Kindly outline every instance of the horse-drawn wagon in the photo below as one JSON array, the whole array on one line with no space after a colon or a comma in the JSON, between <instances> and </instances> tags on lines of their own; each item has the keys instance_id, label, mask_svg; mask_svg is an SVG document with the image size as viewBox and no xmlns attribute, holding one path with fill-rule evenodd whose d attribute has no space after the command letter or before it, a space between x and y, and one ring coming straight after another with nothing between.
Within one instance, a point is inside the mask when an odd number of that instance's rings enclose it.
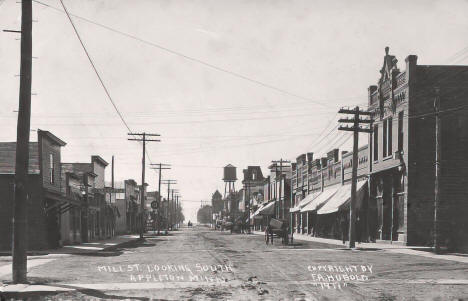
<instances>
[{"instance_id":1,"label":"horse-drawn wagon","mask_svg":"<svg viewBox=\"0 0 468 301\"><path fill-rule=\"evenodd\" d=\"M265 240L266 244L270 244L269 243L273 244L273 237L276 236L281 238L282 240L282 244L284 245L288 245L289 241L289 231L288 222L285 220L281 220L273 218L271 218L267 227L266 226L265 235Z\"/></svg>"}]
</instances>

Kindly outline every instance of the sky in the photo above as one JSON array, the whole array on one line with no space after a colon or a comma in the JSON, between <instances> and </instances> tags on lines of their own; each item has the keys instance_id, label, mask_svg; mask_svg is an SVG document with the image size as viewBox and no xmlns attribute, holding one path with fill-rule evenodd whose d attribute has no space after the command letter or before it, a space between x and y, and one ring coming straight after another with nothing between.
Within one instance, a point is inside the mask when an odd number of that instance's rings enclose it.
<instances>
[{"instance_id":1,"label":"sky","mask_svg":"<svg viewBox=\"0 0 468 301\"><path fill-rule=\"evenodd\" d=\"M317 159L333 148L351 150L350 134L336 131L338 108L345 106L367 106L367 86L377 84L386 45L397 59L400 70L405 70L405 57L411 54L418 55L418 64L468 64L468 0L414 1L278 1L238 1L216 0L209 1L127 0L64 0L83 42L120 113L132 131L161 134L161 142L148 142L146 178L150 190L157 189L157 173L150 168L150 163L169 163L173 169L163 171L162 179L176 179L186 218L194 221L201 200L209 201L216 188L223 192L222 167L230 163L237 167L238 179L247 165L260 165L265 176L270 160L293 160L302 153L313 151ZM99 155L109 162L115 155L115 180L134 179L141 184L141 143L126 140L128 131L105 93L58 0L43 0L33 3L33 63L31 128L49 130L67 143L62 152L62 162L89 162L91 155ZM20 42L17 34L0 32L0 141L15 141L18 103ZM0 0L0 29L20 29L21 5L15 0ZM360 136L360 145L367 144L367 137ZM37 134L32 130L30 139L37 140ZM110 167L105 178L110 181ZM241 188L240 179L235 186Z\"/></svg>"}]
</instances>

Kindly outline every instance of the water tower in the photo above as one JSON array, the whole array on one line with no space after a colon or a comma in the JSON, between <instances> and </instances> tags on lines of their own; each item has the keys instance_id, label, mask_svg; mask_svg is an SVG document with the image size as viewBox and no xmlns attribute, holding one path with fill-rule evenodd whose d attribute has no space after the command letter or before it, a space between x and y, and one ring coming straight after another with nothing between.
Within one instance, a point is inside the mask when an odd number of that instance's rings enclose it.
<instances>
[{"instance_id":1,"label":"water tower","mask_svg":"<svg viewBox=\"0 0 468 301\"><path fill-rule=\"evenodd\" d=\"M226 193L229 192L227 193L235 192L235 182L237 181L236 172L236 167L230 164L229 164L224 167L224 171L223 180L225 183L225 188L224 197L226 197Z\"/></svg>"}]
</instances>

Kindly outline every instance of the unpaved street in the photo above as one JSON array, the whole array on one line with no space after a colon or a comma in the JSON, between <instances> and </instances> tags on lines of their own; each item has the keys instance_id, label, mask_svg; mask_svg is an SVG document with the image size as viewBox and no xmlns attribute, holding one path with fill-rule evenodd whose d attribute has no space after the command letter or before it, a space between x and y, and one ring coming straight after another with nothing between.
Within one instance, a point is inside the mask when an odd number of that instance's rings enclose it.
<instances>
[{"instance_id":1,"label":"unpaved street","mask_svg":"<svg viewBox=\"0 0 468 301\"><path fill-rule=\"evenodd\" d=\"M325 244L296 241L293 246L282 246L277 239L274 246L266 246L262 236L234 234L199 227L191 229L184 228L167 236L156 237L149 235L144 243L140 242L125 248L88 254L51 257L55 259L31 268L29 276L34 283L51 285L67 291L40 293L41 298L58 299L133 299L137 300L166 299L171 300L190 299L197 300L214 299L237 300L271 300L290 299L321 300L325 297L335 300L399 300L413 298L420 300L439 298L446 300L468 296L468 264L418 256L394 253L387 250L348 250ZM37 297L38 293L28 295Z\"/></svg>"}]
</instances>

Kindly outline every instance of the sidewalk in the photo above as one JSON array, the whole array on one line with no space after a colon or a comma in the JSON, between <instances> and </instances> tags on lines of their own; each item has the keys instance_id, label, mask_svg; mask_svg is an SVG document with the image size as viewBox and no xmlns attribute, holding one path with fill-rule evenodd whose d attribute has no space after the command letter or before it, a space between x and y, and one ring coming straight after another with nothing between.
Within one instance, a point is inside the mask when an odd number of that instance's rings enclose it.
<instances>
[{"instance_id":1,"label":"sidewalk","mask_svg":"<svg viewBox=\"0 0 468 301\"><path fill-rule=\"evenodd\" d=\"M446 260L459 262L464 263L468 263L468 256L464 256L461 254L436 254L430 251L432 247L414 246L408 246L397 243L392 244L388 243L380 243L356 243L356 250L365 249L376 249L383 250L395 253L420 256L429 258ZM293 238L294 240L298 240L307 241L339 246L348 249L347 245L343 245L342 241L333 239L314 237L307 235L294 233ZM251 231L257 235L265 235L265 232L255 231Z\"/></svg>"},{"instance_id":2,"label":"sidewalk","mask_svg":"<svg viewBox=\"0 0 468 301\"><path fill-rule=\"evenodd\" d=\"M39 251L34 251L28 252L28 270L34 267L45 264L50 262L70 255L91 254L98 252L112 251L118 248L121 248L134 243L139 240L139 235L121 235L110 239L76 245L66 246L58 249ZM0 283L0 293L13 292L21 292L28 293L32 292L57 291L69 291L74 289L58 286L26 284L7 284L2 281ZM0 259L0 278L10 277L12 271L12 261L11 252L1 252Z\"/></svg>"},{"instance_id":3,"label":"sidewalk","mask_svg":"<svg viewBox=\"0 0 468 301\"><path fill-rule=\"evenodd\" d=\"M73 254L90 253L100 251L106 251L111 250L116 247L129 242L139 239L139 235L120 235L112 238L103 240L84 243L73 245L67 245L57 249L41 250L33 250L27 252L28 256L39 256L53 254ZM0 251L0 256L11 256L11 251Z\"/></svg>"}]
</instances>

